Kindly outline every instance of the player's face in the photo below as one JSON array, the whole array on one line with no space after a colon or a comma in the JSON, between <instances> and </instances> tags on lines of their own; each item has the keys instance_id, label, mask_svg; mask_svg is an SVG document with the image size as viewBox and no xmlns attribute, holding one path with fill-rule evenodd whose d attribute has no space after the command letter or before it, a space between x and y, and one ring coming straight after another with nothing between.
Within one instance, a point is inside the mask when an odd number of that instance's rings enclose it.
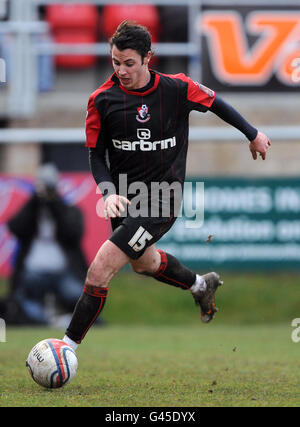
<instances>
[{"instance_id":1,"label":"player's face","mask_svg":"<svg viewBox=\"0 0 300 427\"><path fill-rule=\"evenodd\" d=\"M119 79L121 84L124 88L129 90L138 89L144 87L148 82L150 78L149 74L148 65L151 58L151 52L148 52L148 55L144 59L142 64L142 59L139 53L132 49L126 49L121 51L113 44L112 51L112 62L114 70L116 74Z\"/></svg>"}]
</instances>

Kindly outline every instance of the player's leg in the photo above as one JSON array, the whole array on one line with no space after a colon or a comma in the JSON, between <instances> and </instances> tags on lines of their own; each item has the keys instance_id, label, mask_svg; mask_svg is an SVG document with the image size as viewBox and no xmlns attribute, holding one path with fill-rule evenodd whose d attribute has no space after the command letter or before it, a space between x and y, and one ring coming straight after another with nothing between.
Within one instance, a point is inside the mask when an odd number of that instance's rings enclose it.
<instances>
[{"instance_id":1,"label":"player's leg","mask_svg":"<svg viewBox=\"0 0 300 427\"><path fill-rule=\"evenodd\" d=\"M204 322L209 322L217 310L215 306L214 294L217 288L221 284L219 277L216 273L209 273L203 276L198 275L187 268L175 257L163 251L156 251L155 244L172 226L176 219L175 217L165 218L151 218L147 217L135 218L127 217L115 231L110 239L129 256L131 265L136 272L143 274L150 275L159 281L178 287L185 290L190 290L194 298L197 305L200 305L201 311L201 317Z\"/></svg>"},{"instance_id":2,"label":"player's leg","mask_svg":"<svg viewBox=\"0 0 300 427\"><path fill-rule=\"evenodd\" d=\"M155 243L147 248L141 257L136 260L130 260L130 263L132 268L136 273L141 274L152 276L158 271L161 264L161 258L160 254L156 248Z\"/></svg>"},{"instance_id":3,"label":"player's leg","mask_svg":"<svg viewBox=\"0 0 300 427\"><path fill-rule=\"evenodd\" d=\"M127 264L129 260L128 256L113 243L107 240L101 247L89 268L83 290L74 310L70 323L66 331L66 335L63 339L74 348L76 348L75 343L79 344L82 340L91 326L96 320L103 308L107 298L109 282L119 270Z\"/></svg>"},{"instance_id":4,"label":"player's leg","mask_svg":"<svg viewBox=\"0 0 300 427\"><path fill-rule=\"evenodd\" d=\"M141 274L150 275L159 281L178 287L184 290L190 289L194 285L197 280L203 282L202 278L197 279L197 275L189 269L184 266L179 260L170 254L158 249L157 251L155 243L147 248L143 255L138 260L130 260L130 264L135 272Z\"/></svg>"},{"instance_id":5,"label":"player's leg","mask_svg":"<svg viewBox=\"0 0 300 427\"><path fill-rule=\"evenodd\" d=\"M217 310L215 303L214 295L217 289L222 283L218 275L213 272L201 276L191 271L172 255L161 250L157 250L154 244L147 248L143 255L139 259L129 261L135 272L142 274L149 275L161 282L178 287L184 290L190 290L194 298L196 304L200 306L201 312L201 320L206 323L213 319L214 314Z\"/></svg>"}]
</instances>

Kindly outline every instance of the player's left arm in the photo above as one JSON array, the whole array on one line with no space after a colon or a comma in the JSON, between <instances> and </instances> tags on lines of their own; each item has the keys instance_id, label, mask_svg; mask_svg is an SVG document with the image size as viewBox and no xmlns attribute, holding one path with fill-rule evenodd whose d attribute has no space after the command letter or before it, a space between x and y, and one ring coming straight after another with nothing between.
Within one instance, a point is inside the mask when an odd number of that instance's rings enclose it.
<instances>
[{"instance_id":1,"label":"player's left arm","mask_svg":"<svg viewBox=\"0 0 300 427\"><path fill-rule=\"evenodd\" d=\"M233 126L242 132L246 136L249 141L249 148L251 152L253 159L256 160L258 152L264 161L265 160L267 151L271 144L270 140L266 135L259 131L254 127L236 110L230 105L220 98L221 97L216 96L212 104L208 109L229 124Z\"/></svg>"},{"instance_id":2,"label":"player's left arm","mask_svg":"<svg viewBox=\"0 0 300 427\"><path fill-rule=\"evenodd\" d=\"M187 83L187 102L186 104L188 112L195 110L201 112L211 111L223 120L242 132L249 141L249 146L253 159L257 160L257 152L265 161L267 149L270 147L271 143L268 137L254 127L234 108L217 95L214 91L199 83L192 80L184 75L180 75L180 78Z\"/></svg>"},{"instance_id":3,"label":"player's left arm","mask_svg":"<svg viewBox=\"0 0 300 427\"><path fill-rule=\"evenodd\" d=\"M270 146L271 146L271 142L268 137L264 134L262 132L258 131L256 138L249 143L249 148L251 152L253 159L256 160L257 158L257 152L261 156L263 160L265 160L267 151Z\"/></svg>"}]
</instances>

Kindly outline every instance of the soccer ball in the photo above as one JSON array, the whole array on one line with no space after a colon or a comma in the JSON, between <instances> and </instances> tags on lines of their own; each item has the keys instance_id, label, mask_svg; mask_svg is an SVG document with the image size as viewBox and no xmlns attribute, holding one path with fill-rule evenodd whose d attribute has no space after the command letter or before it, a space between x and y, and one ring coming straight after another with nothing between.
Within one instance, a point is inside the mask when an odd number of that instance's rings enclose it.
<instances>
[{"instance_id":1,"label":"soccer ball","mask_svg":"<svg viewBox=\"0 0 300 427\"><path fill-rule=\"evenodd\" d=\"M28 356L26 363L30 374L35 382L44 387L49 388L59 388L70 382L75 376L78 365L77 357L73 349L63 341L58 339L49 338L39 342L33 347Z\"/></svg>"}]
</instances>

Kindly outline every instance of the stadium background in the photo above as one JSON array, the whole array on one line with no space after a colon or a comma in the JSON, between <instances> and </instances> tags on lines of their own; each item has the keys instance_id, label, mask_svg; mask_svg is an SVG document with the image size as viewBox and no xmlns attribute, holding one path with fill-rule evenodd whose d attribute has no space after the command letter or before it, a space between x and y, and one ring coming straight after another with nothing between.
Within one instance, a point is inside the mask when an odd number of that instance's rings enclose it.
<instances>
[{"instance_id":1,"label":"stadium background","mask_svg":"<svg viewBox=\"0 0 300 427\"><path fill-rule=\"evenodd\" d=\"M16 245L6 226L6 221L21 207L32 191L34 173L41 163L54 162L61 172L60 191L69 203L75 203L84 211L86 228L83 245L87 258L91 261L101 243L109 234L109 225L96 215L95 205L100 198L90 174L84 139L84 124L88 95L111 74L107 38L123 18L134 18L152 30L155 54L152 67L166 73L184 72L213 89L245 116L252 124L268 134L273 143L266 160L253 161L244 136L209 113L202 115L193 111L190 117L190 142L187 167L187 180L205 182L205 218L203 228L186 231L183 217L161 242L161 246L198 271L217 270L225 276L225 285L217 300L221 309L215 321L217 325L282 324L286 340L290 340L292 320L299 317L300 203L299 159L300 155L299 97L300 81L300 9L298 1L269 1L206 0L131 2L122 3L100 0L63 2L63 7L53 0L0 0L0 55L1 59L0 91L0 296L7 292ZM199 322L198 313L192 311L190 297L167 287L155 284L148 278L141 279L126 270L113 280L111 298L104 314L107 324L186 325Z\"/></svg>"}]
</instances>

